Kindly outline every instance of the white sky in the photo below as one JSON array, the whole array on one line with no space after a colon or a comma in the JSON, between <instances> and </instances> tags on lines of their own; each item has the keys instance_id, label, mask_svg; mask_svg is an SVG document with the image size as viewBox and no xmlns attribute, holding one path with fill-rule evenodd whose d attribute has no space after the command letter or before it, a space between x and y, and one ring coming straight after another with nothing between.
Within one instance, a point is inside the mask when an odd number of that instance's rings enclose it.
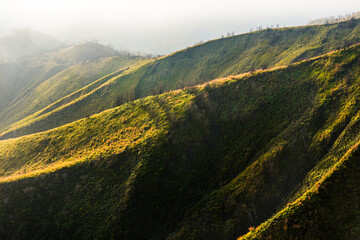
<instances>
[{"instance_id":1,"label":"white sky","mask_svg":"<svg viewBox=\"0 0 360 240\"><path fill-rule=\"evenodd\" d=\"M167 53L192 45L198 41L216 38L229 32L242 33L261 25L266 26L279 24L282 26L303 25L311 20L323 17L342 15L354 12L360 11L360 0L354 0L272 0L251 0L247 1L239 0L180 0L176 1L168 0L134 0L128 1L100 0L0 0L0 32L15 28L29 28L47 33L65 41L75 42L92 39L105 44L111 44L119 49L141 50L146 52Z\"/></svg>"}]
</instances>

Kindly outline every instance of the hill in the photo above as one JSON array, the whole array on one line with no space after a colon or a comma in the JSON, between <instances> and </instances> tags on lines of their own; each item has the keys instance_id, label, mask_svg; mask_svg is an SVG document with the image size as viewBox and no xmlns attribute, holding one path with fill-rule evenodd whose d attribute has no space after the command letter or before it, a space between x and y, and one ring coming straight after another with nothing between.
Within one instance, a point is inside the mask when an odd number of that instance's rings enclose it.
<instances>
[{"instance_id":1,"label":"hill","mask_svg":"<svg viewBox=\"0 0 360 240\"><path fill-rule=\"evenodd\" d=\"M0 141L0 227L0 237L6 239L46 239L59 238L76 239L233 239L247 233L250 227L261 225L244 238L261 236L280 239L295 238L300 230L308 240L321 236L358 236L357 218L351 218L359 211L356 200L358 191L357 156L359 129L360 45L288 66L219 79L199 86L165 93L136 100L49 131ZM342 204L333 214L332 207L343 201L353 203L348 206ZM332 223L327 235L323 235L323 223ZM328 216L338 216L329 220Z\"/></svg>"},{"instance_id":2,"label":"hill","mask_svg":"<svg viewBox=\"0 0 360 240\"><path fill-rule=\"evenodd\" d=\"M75 99L70 102L66 101L66 105L59 104L62 100L55 104L57 108L51 108L52 112L44 109L25 119L20 122L9 121L7 125L2 127L1 139L20 136L50 129L102 111L128 101L176 89L203 83L212 79L254 70L286 65L319 55L360 42L360 20L351 20L351 21L319 26L312 26L278 29L270 29L216 40L183 50L170 55L147 63L141 66L131 68L85 95Z\"/></svg>"},{"instance_id":3,"label":"hill","mask_svg":"<svg viewBox=\"0 0 360 240\"><path fill-rule=\"evenodd\" d=\"M118 52L108 47L94 43L88 42L61 49L55 52L48 53L44 55L17 63L8 63L0 64L0 84L3 88L0 89L0 128L9 123L15 122L49 105L65 96L74 92L91 83L101 77L123 68L144 60L142 57L126 55ZM29 103L24 106L24 102Z\"/></svg>"}]
</instances>

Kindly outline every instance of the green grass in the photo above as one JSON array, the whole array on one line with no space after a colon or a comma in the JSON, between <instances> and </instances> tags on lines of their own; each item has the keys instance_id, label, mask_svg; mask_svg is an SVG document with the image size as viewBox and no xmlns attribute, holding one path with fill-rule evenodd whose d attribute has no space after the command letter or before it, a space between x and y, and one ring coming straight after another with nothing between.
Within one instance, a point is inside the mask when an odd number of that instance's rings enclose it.
<instances>
[{"instance_id":1,"label":"green grass","mask_svg":"<svg viewBox=\"0 0 360 240\"><path fill-rule=\"evenodd\" d=\"M182 50L170 55L132 69L120 75L92 92L56 109L45 117L34 116L20 123L13 123L11 131L3 134L3 138L14 137L47 130L105 110L114 107L115 103L120 104L132 100L172 90L203 83L213 79L255 70L261 68L269 68L288 64L306 59L326 53L360 41L360 20L355 20L336 24L278 29L271 29L210 41L200 45Z\"/></svg>"},{"instance_id":2,"label":"green grass","mask_svg":"<svg viewBox=\"0 0 360 240\"><path fill-rule=\"evenodd\" d=\"M0 196L0 238L26 238L49 239L55 238L126 239L234 239L248 232L249 227L261 226L248 234L255 238L261 234L285 239L297 236L296 229L309 229L309 237L323 236L321 227L327 216L340 216L330 221L335 230L341 229L343 222L349 239L357 233L356 226L357 220L346 215L357 216L350 208L342 207L332 215L328 215L331 209L348 196L348 202L357 202L357 168L351 169L356 164L359 133L358 123L360 74L360 46L354 47L284 67L223 78L196 87L179 90L139 99L48 131L0 141L0 167L1 173ZM317 209L325 203L319 218L306 222L308 209ZM310 192L323 188L328 189L319 200ZM323 185L330 180L334 190ZM342 189L343 180L347 181L347 188ZM140 70L133 69L126 70L135 74ZM290 216L291 222L285 222L285 216ZM306 221L298 228L297 221ZM112 84L116 77L105 84ZM334 197L338 191L340 198ZM292 233L285 229L295 229ZM308 228L311 224L318 227Z\"/></svg>"}]
</instances>

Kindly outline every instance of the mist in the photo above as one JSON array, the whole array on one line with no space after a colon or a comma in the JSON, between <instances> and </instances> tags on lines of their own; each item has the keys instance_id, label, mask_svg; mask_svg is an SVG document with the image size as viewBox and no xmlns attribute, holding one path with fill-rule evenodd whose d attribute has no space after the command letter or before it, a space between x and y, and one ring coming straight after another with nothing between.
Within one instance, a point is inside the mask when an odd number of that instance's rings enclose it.
<instances>
[{"instance_id":1,"label":"mist","mask_svg":"<svg viewBox=\"0 0 360 240\"><path fill-rule=\"evenodd\" d=\"M237 34L243 33L260 26L264 27L274 25L287 26L306 25L309 21L319 18L349 14L360 10L360 0L347 0L340 2L336 0L319 1L307 0L300 1L286 0L269 1L261 0L244 1L228 0L217 1L207 0L189 1L191 0L173 1L158 0L150 1L141 0L123 1L104 0L100 1L92 0L69 0L57 1L35 0L31 1L23 0L0 0L0 33L19 28L28 28L48 34L68 43L75 43L87 40L95 40L103 44L108 44L120 50L127 50L161 54L166 54L192 45L198 42L216 38L229 32Z\"/></svg>"}]
</instances>

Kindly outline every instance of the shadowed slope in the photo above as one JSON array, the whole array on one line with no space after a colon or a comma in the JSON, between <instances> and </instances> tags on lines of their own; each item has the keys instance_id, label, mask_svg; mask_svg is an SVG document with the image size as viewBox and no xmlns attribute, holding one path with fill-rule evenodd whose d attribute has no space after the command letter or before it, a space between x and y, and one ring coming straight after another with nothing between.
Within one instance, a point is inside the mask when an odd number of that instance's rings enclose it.
<instances>
[{"instance_id":1,"label":"shadowed slope","mask_svg":"<svg viewBox=\"0 0 360 240\"><path fill-rule=\"evenodd\" d=\"M3 238L29 238L166 239L234 239L269 218L286 204L311 188L332 169L358 140L357 121L360 80L360 46L345 50L278 69L221 79L193 88L171 92L134 101L46 132L0 141L0 149L2 177L0 187L0 233Z\"/></svg>"}]
</instances>

